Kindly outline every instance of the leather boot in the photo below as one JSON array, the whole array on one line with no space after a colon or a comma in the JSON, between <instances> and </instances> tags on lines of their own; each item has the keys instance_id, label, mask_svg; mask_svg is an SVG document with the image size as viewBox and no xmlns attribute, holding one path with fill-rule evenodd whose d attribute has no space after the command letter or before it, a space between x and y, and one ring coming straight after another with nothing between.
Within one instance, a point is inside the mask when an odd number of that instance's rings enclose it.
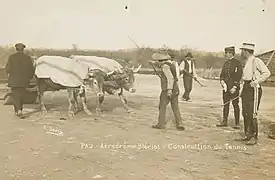
<instances>
[{"instance_id":1,"label":"leather boot","mask_svg":"<svg viewBox=\"0 0 275 180\"><path fill-rule=\"evenodd\" d=\"M216 127L227 127L228 125L227 126L227 121L225 120L224 119L221 123L216 125Z\"/></svg>"},{"instance_id":2,"label":"leather boot","mask_svg":"<svg viewBox=\"0 0 275 180\"><path fill-rule=\"evenodd\" d=\"M252 138L244 144L249 145L253 145L257 144L257 138L256 137L252 137Z\"/></svg>"}]
</instances>

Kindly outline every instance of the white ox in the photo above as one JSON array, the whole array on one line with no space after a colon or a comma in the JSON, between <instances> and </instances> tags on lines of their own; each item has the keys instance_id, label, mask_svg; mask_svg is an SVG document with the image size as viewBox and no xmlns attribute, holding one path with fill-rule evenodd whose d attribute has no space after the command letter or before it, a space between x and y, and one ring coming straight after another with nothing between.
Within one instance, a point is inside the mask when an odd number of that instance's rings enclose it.
<instances>
[{"instance_id":1,"label":"white ox","mask_svg":"<svg viewBox=\"0 0 275 180\"><path fill-rule=\"evenodd\" d=\"M68 91L69 107L69 115L73 115L76 113L72 109L73 106L76 111L78 111L78 105L77 96L79 95L81 98L83 107L85 112L89 115L92 113L87 109L85 90L89 90L97 95L98 97L103 96L103 87L104 77L109 75L113 73L113 72L106 73L102 71L94 69L91 69L85 64L80 63L69 58L58 56L41 56L36 60L35 65L35 74L37 82L38 92L38 98L40 105L42 111L47 111L43 101L44 91L53 91L66 90Z\"/></svg>"}]
</instances>

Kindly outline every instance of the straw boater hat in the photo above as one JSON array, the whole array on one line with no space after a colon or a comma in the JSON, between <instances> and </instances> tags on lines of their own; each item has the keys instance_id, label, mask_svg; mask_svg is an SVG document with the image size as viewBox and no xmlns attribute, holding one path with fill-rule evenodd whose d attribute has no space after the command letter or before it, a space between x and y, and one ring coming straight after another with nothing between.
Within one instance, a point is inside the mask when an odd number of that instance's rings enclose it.
<instances>
[{"instance_id":1,"label":"straw boater hat","mask_svg":"<svg viewBox=\"0 0 275 180\"><path fill-rule=\"evenodd\" d=\"M249 43L243 43L241 48L239 49L243 50L241 49L248 50L253 50L253 52L255 48L255 44Z\"/></svg>"},{"instance_id":2,"label":"straw boater hat","mask_svg":"<svg viewBox=\"0 0 275 180\"><path fill-rule=\"evenodd\" d=\"M171 58L171 56L167 53L155 53L152 55L152 59L156 61L161 61L170 60Z\"/></svg>"},{"instance_id":3,"label":"straw boater hat","mask_svg":"<svg viewBox=\"0 0 275 180\"><path fill-rule=\"evenodd\" d=\"M228 46L230 47L225 47L224 51L226 52L230 52L235 53L235 47L233 46Z\"/></svg>"}]
</instances>

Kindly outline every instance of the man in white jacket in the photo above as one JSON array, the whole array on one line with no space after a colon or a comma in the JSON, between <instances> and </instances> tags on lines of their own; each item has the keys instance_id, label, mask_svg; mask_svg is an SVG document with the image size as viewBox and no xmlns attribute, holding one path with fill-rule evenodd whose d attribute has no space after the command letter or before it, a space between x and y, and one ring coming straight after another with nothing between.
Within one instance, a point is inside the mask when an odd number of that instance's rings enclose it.
<instances>
[{"instance_id":1,"label":"man in white jacket","mask_svg":"<svg viewBox=\"0 0 275 180\"><path fill-rule=\"evenodd\" d=\"M246 60L245 65L243 71L243 79L244 83L243 88L241 95L242 99L242 112L244 120L244 125L245 137L240 139L235 139L238 140L247 141L246 144L249 145L253 145L257 143L258 137L258 130L257 115L262 95L262 89L261 85L271 74L269 70L262 60L258 58L253 55L254 51L255 45L250 43L243 43L243 45L240 49L242 50L241 54Z\"/></svg>"}]
</instances>

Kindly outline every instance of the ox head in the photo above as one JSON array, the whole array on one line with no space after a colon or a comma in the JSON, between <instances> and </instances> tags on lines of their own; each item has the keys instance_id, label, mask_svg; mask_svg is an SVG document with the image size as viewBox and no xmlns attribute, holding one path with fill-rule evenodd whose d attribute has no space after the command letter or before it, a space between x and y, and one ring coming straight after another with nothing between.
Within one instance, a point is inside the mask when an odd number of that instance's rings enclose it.
<instances>
[{"instance_id":1,"label":"ox head","mask_svg":"<svg viewBox=\"0 0 275 180\"><path fill-rule=\"evenodd\" d=\"M98 69L91 69L93 70L89 70L87 75L85 79L84 80L84 84L87 90L90 91L95 92L98 97L102 97L104 95L103 90L104 78L108 75L110 75L114 73L114 71L107 73L104 72Z\"/></svg>"},{"instance_id":2,"label":"ox head","mask_svg":"<svg viewBox=\"0 0 275 180\"><path fill-rule=\"evenodd\" d=\"M117 73L118 72L115 76L115 77L117 84L129 92L132 93L136 92L136 90L134 86L135 80L135 73L139 72L141 65L139 65L136 69L134 66L131 68L129 68L117 69Z\"/></svg>"}]
</instances>

